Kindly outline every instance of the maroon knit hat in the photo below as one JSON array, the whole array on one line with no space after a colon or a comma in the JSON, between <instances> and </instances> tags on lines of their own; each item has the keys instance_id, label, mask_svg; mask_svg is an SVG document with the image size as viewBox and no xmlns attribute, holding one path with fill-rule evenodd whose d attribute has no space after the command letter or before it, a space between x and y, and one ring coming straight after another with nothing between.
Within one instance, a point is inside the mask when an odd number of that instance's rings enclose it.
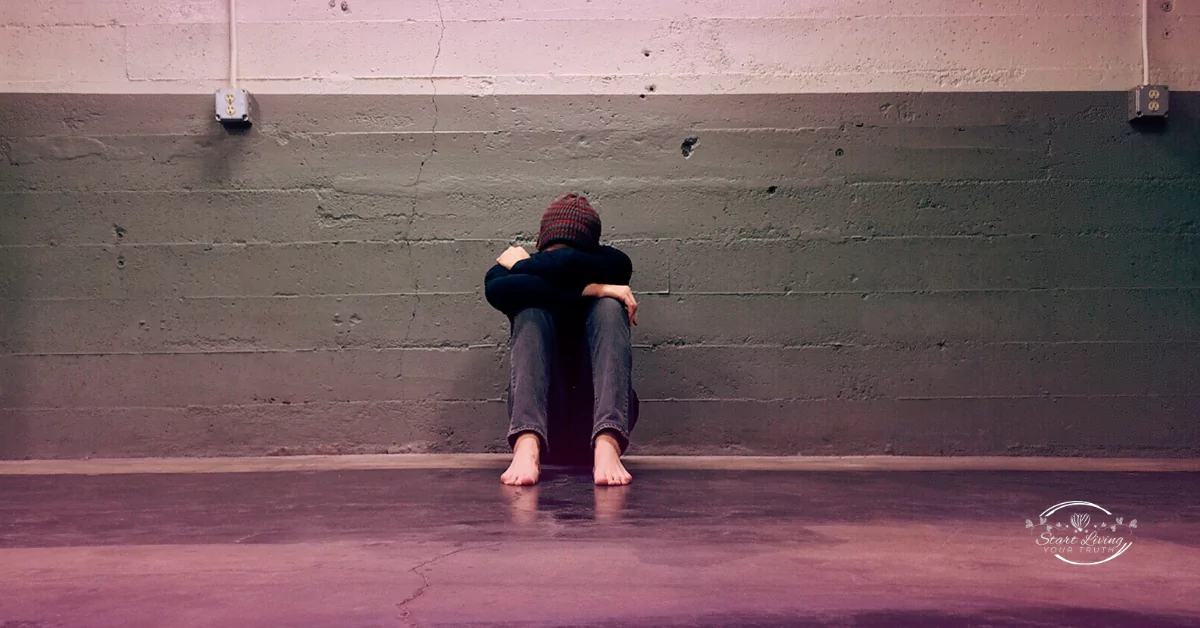
<instances>
[{"instance_id":1,"label":"maroon knit hat","mask_svg":"<svg viewBox=\"0 0 1200 628\"><path fill-rule=\"evenodd\" d=\"M570 193L554 201L543 214L536 249L540 251L556 242L563 242L581 249L592 249L598 247L601 230L601 221L599 215L591 206L586 197Z\"/></svg>"}]
</instances>

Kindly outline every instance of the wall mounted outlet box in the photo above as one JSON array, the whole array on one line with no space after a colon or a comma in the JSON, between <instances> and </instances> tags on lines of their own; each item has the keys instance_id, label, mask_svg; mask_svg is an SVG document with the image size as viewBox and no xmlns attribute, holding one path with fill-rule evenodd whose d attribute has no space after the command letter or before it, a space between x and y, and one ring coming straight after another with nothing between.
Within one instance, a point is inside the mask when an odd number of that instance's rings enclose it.
<instances>
[{"instance_id":1,"label":"wall mounted outlet box","mask_svg":"<svg viewBox=\"0 0 1200 628\"><path fill-rule=\"evenodd\" d=\"M1167 86L1149 85L1135 87L1130 93L1130 121L1152 118L1164 118L1168 115L1169 103L1169 92Z\"/></svg>"},{"instance_id":2,"label":"wall mounted outlet box","mask_svg":"<svg viewBox=\"0 0 1200 628\"><path fill-rule=\"evenodd\" d=\"M248 93L242 89L225 88L216 92L215 104L216 110L216 120L227 126L243 127L251 125L250 108L250 99Z\"/></svg>"}]
</instances>

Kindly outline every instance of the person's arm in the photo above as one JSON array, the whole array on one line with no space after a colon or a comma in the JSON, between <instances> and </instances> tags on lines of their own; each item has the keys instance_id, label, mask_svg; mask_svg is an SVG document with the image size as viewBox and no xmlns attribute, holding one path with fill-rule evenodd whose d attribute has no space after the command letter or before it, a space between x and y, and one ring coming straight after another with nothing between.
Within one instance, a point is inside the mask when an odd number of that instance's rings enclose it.
<instances>
[{"instance_id":1,"label":"person's arm","mask_svg":"<svg viewBox=\"0 0 1200 628\"><path fill-rule=\"evenodd\" d=\"M570 248L564 248L551 251L542 251L512 265L511 272L519 274L529 274L539 276L555 285L566 286L581 286L593 283L603 284L628 285L632 275L632 263L629 257L620 250L610 246L600 246L593 253Z\"/></svg>"},{"instance_id":2,"label":"person's arm","mask_svg":"<svg viewBox=\"0 0 1200 628\"><path fill-rule=\"evenodd\" d=\"M595 278L591 283L596 283L616 285L629 285L632 277L633 269L631 259L623 252L611 246L601 246L596 253L583 253L584 274Z\"/></svg>"},{"instance_id":3,"label":"person's arm","mask_svg":"<svg viewBox=\"0 0 1200 628\"><path fill-rule=\"evenodd\" d=\"M511 265L510 272L514 274L533 275L555 284L563 282L569 275L568 263L570 259L571 250L567 248L537 252Z\"/></svg>"},{"instance_id":4,"label":"person's arm","mask_svg":"<svg viewBox=\"0 0 1200 628\"><path fill-rule=\"evenodd\" d=\"M497 263L485 275L485 298L494 308L511 317L523 309L530 307L554 308L581 303L591 297L584 297L582 285L577 289L557 286L537 275L512 272Z\"/></svg>"}]
</instances>

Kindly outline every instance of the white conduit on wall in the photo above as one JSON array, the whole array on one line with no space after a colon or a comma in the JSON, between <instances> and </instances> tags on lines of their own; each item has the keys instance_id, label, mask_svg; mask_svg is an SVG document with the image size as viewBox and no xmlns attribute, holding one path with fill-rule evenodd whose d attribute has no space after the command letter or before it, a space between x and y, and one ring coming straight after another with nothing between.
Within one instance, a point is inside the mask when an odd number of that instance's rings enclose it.
<instances>
[{"instance_id":1,"label":"white conduit on wall","mask_svg":"<svg viewBox=\"0 0 1200 628\"><path fill-rule=\"evenodd\" d=\"M230 87L236 89L237 87L237 37L236 0L229 0L229 73Z\"/></svg>"},{"instance_id":2,"label":"white conduit on wall","mask_svg":"<svg viewBox=\"0 0 1200 628\"><path fill-rule=\"evenodd\" d=\"M1150 84L1150 0L1141 0L1141 84L1146 85Z\"/></svg>"}]
</instances>

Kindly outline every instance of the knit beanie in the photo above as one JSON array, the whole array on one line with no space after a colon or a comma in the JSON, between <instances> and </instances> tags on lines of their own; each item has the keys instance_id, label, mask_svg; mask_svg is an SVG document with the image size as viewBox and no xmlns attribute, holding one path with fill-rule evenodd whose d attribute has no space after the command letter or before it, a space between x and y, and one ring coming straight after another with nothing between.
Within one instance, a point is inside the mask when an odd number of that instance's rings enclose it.
<instances>
[{"instance_id":1,"label":"knit beanie","mask_svg":"<svg viewBox=\"0 0 1200 628\"><path fill-rule=\"evenodd\" d=\"M599 215L591 206L587 198L573 193L561 197L552 203L543 214L536 249L540 251L556 242L563 242L580 249L588 250L598 247L601 230L601 223Z\"/></svg>"}]
</instances>

